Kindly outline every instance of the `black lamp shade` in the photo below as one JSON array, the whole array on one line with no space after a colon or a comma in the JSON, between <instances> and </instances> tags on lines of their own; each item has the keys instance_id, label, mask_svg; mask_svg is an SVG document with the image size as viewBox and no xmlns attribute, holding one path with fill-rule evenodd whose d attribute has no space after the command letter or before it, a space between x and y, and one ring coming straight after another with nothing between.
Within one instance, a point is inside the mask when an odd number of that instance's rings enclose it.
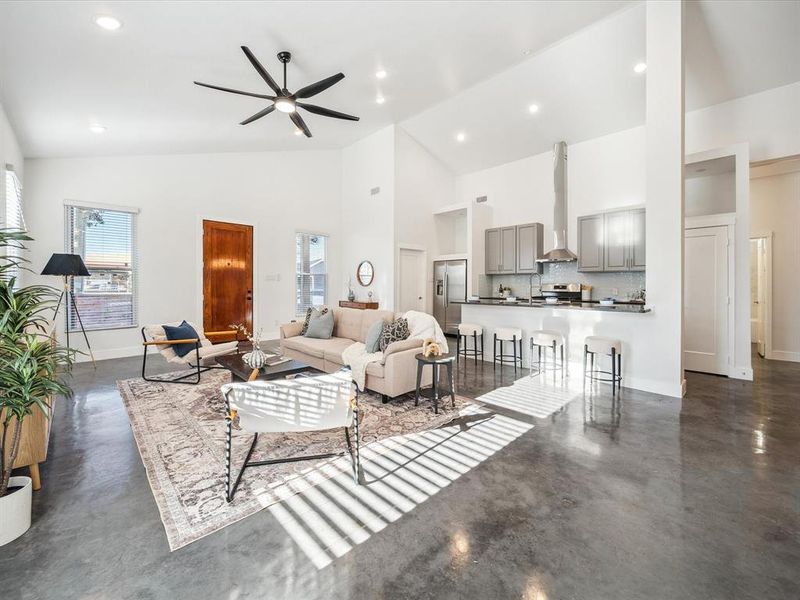
<instances>
[{"instance_id":1,"label":"black lamp shade","mask_svg":"<svg viewBox=\"0 0 800 600\"><path fill-rule=\"evenodd\" d=\"M74 276L89 276L91 275L79 254L62 254L54 253L51 257L41 273L43 275Z\"/></svg>"}]
</instances>

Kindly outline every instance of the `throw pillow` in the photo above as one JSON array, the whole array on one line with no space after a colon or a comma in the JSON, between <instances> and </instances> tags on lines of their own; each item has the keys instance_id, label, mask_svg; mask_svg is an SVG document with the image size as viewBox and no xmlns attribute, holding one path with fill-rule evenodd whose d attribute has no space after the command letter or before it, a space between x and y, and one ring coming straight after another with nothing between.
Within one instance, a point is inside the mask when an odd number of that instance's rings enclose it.
<instances>
[{"instance_id":1,"label":"throw pillow","mask_svg":"<svg viewBox=\"0 0 800 600\"><path fill-rule=\"evenodd\" d=\"M300 336L301 335L305 336L310 322L313 317L322 315L328 313L328 308L323 306L318 309L316 308L308 308L304 320L303 325Z\"/></svg>"},{"instance_id":2,"label":"throw pillow","mask_svg":"<svg viewBox=\"0 0 800 600\"><path fill-rule=\"evenodd\" d=\"M184 320L179 326L174 326L164 325L163 327L167 340L198 339L199 337L195 329ZM185 343L183 344L174 344L172 347L176 355L182 358L195 349L195 343Z\"/></svg>"},{"instance_id":3,"label":"throw pillow","mask_svg":"<svg viewBox=\"0 0 800 600\"><path fill-rule=\"evenodd\" d=\"M378 320L370 326L367 332L365 340L365 351L368 353L374 353L380 351L380 342L384 324L383 320Z\"/></svg>"},{"instance_id":4,"label":"throw pillow","mask_svg":"<svg viewBox=\"0 0 800 600\"><path fill-rule=\"evenodd\" d=\"M330 339L334 328L334 314L326 309L325 312L319 315L311 318L304 337L322 339Z\"/></svg>"},{"instance_id":5,"label":"throw pillow","mask_svg":"<svg viewBox=\"0 0 800 600\"><path fill-rule=\"evenodd\" d=\"M401 317L384 326L383 329L380 340L380 350L385 351L387 346L393 342L407 339L410 335L410 332L407 319Z\"/></svg>"}]
</instances>

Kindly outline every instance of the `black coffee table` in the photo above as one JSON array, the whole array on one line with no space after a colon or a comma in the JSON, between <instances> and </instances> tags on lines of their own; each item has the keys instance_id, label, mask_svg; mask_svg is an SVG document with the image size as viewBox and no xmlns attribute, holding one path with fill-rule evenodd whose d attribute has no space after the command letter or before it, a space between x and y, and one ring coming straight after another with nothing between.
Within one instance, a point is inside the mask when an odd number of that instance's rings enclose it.
<instances>
[{"instance_id":1,"label":"black coffee table","mask_svg":"<svg viewBox=\"0 0 800 600\"><path fill-rule=\"evenodd\" d=\"M216 358L217 363L230 371L237 377L246 381L251 381L257 379L266 380L279 379L294 374L311 371L315 372L318 370L303 362L294 359L271 366L266 365L260 369L255 370L244 363L242 357L245 352L239 352L222 356ZM265 353L270 354L275 354L268 348L264 348ZM242 350L249 351L249 348L243 346Z\"/></svg>"},{"instance_id":2,"label":"black coffee table","mask_svg":"<svg viewBox=\"0 0 800 600\"><path fill-rule=\"evenodd\" d=\"M421 382L423 369L425 365L431 365L432 371L432 388L429 396L433 403L435 414L438 414L438 406L439 400L450 394L453 407L455 407L455 394L454 385L453 366L455 359L455 355L451 353L430 356L426 357L421 353L415 356L417 363L417 371L415 401L415 406L418 405L420 397L429 397L421 391ZM439 367L442 365L446 366L448 373L448 377L449 389L445 395L439 387Z\"/></svg>"}]
</instances>

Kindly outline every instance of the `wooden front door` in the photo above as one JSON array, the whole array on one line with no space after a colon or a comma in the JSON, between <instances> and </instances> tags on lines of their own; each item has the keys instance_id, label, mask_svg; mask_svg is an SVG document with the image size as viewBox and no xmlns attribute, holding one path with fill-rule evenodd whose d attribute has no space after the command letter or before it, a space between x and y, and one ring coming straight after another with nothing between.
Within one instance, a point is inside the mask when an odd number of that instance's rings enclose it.
<instances>
[{"instance_id":1,"label":"wooden front door","mask_svg":"<svg viewBox=\"0 0 800 600\"><path fill-rule=\"evenodd\" d=\"M208 338L213 342L229 341L236 338L235 334L229 326L235 323L242 323L252 332L253 324L253 226L205 220L203 224L203 327Z\"/></svg>"}]
</instances>

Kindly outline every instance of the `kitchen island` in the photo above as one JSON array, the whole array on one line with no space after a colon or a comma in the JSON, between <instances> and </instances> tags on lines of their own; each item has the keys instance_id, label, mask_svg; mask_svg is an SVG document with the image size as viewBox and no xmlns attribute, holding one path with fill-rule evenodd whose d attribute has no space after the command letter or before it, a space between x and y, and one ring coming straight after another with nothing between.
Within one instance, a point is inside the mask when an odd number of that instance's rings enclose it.
<instances>
[{"instance_id":1,"label":"kitchen island","mask_svg":"<svg viewBox=\"0 0 800 600\"><path fill-rule=\"evenodd\" d=\"M595 335L617 338L622 341L623 386L649 390L650 382L637 378L648 359L647 352L649 327L640 327L652 314L652 308L641 304L617 304L608 307L592 302L566 302L554 305L537 302L508 303L497 299L483 299L479 301L461 302L461 322L477 325L483 329L485 349L484 360L491 363L493 359L493 334L497 328L514 327L523 331L523 364L528 368L530 357L530 332L542 329L561 331L566 341L565 351L569 365L569 372L572 378L580 378L582 373L584 340L586 336ZM602 359L601 364L605 369L607 359Z\"/></svg>"}]
</instances>

